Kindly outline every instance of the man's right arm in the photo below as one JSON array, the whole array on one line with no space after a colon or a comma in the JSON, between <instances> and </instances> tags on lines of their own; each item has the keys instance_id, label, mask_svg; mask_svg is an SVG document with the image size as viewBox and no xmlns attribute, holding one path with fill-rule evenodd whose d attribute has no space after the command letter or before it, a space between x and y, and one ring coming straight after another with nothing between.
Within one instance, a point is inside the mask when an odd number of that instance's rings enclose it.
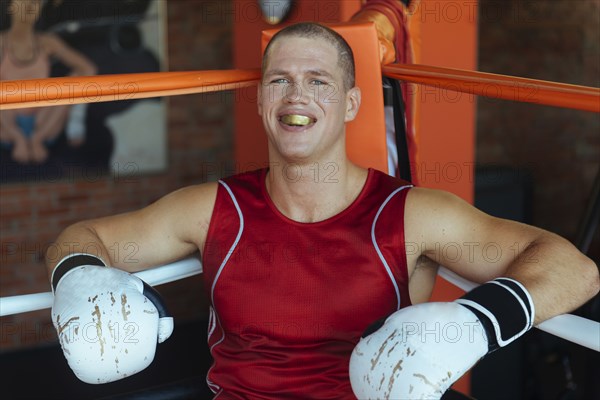
<instances>
[{"instance_id":1,"label":"man's right arm","mask_svg":"<svg viewBox=\"0 0 600 400\"><path fill-rule=\"evenodd\" d=\"M68 227L49 248L46 259L54 295L51 317L67 362L77 377L86 383L97 384L115 381L144 370L153 360L157 343L161 343L170 336L174 328L173 319L159 293L133 274L128 273L171 262L203 248L217 192L217 183L212 183L181 189L138 211L81 222Z\"/></svg>"},{"instance_id":2,"label":"man's right arm","mask_svg":"<svg viewBox=\"0 0 600 400\"><path fill-rule=\"evenodd\" d=\"M140 210L117 215L84 221L71 225L61 233L46 254L46 262L50 276L58 262L68 255L78 253L90 254L101 258L106 265L133 272L175 261L203 248L217 192L217 182L187 187L176 191Z\"/></svg>"}]
</instances>

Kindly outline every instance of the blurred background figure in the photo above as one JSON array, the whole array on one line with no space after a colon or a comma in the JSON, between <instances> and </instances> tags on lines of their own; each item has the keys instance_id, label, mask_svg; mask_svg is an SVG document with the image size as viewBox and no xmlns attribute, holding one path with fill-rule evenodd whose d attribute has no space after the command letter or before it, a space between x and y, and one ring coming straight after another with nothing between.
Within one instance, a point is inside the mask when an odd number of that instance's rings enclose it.
<instances>
[{"instance_id":1,"label":"blurred background figure","mask_svg":"<svg viewBox=\"0 0 600 400\"><path fill-rule=\"evenodd\" d=\"M7 31L0 33L0 80L14 80L47 78L51 76L51 63L54 58L69 68L71 76L81 76L96 74L96 67L87 57L69 46L55 34L38 32L35 27L44 4L43 0L11 0L9 6L10 27ZM9 150L11 159L15 162L22 164L34 163L38 164L47 161L49 154L48 148L63 131L71 110L72 116L67 131L72 146L81 145L84 139L85 131L83 121L85 117L85 106L81 105L73 107L66 105L51 107L0 111L0 140L3 148Z\"/></svg>"}]
</instances>

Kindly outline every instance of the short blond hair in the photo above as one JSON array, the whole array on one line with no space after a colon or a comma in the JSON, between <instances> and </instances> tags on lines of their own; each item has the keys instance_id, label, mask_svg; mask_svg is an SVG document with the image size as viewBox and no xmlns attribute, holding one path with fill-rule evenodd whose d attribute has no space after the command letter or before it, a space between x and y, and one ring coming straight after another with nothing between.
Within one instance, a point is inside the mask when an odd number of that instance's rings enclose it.
<instances>
[{"instance_id":1,"label":"short blond hair","mask_svg":"<svg viewBox=\"0 0 600 400\"><path fill-rule=\"evenodd\" d=\"M265 50L262 61L262 70L264 74L266 68L270 51L273 45L277 40L288 37L296 37L313 39L314 38L321 38L335 47L338 54L338 65L342 72L343 81L346 91L355 86L355 63L352 49L342 36L333 30L323 25L312 22L303 22L294 24L282 29L275 34L270 41Z\"/></svg>"}]
</instances>

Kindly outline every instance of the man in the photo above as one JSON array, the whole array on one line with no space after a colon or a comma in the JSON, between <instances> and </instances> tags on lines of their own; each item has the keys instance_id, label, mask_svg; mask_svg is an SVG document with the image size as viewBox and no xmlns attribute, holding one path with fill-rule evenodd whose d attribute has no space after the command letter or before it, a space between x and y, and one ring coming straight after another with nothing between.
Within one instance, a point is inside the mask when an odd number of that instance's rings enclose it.
<instances>
[{"instance_id":1,"label":"man","mask_svg":"<svg viewBox=\"0 0 600 400\"><path fill-rule=\"evenodd\" d=\"M281 30L271 41L264 55L262 81L258 89L258 107L268 138L270 168L179 190L140 211L78 223L66 229L56 241L67 258L47 260L55 295L53 319L69 364L79 377L90 382L106 382L134 373L151 361L157 336L164 341L172 329L155 294L128 273L176 260L200 250L211 307L209 346L215 361L206 379L218 398L354 398L349 379L348 361L364 330L375 321L394 313L381 328L360 343L353 357L352 385L357 397L392 397L436 387L423 395L438 396L461 375L448 371L465 371L490 349L507 344L534 324L575 309L597 293L600 285L596 265L562 238L536 228L487 216L451 194L411 186L377 171L361 168L346 158L344 125L357 115L361 101L360 89L354 86L354 64L351 50L338 34L318 24L302 23ZM430 344L444 360L436 367L405 346L410 332L399 334L404 324L442 320L486 334L458 345L442 340ZM422 260L432 260L477 283L505 276L497 284L487 283L455 303L442 303L442 311L420 308L431 292L434 276L419 267ZM112 243L135 243L137 263L121 259L109 249ZM411 382L403 392L394 391L398 381ZM425 377L411 362L429 369ZM137 339L126 341L119 333L128 324L124 334ZM84 340L89 327L96 341ZM368 353L377 342L374 357Z\"/></svg>"}]
</instances>

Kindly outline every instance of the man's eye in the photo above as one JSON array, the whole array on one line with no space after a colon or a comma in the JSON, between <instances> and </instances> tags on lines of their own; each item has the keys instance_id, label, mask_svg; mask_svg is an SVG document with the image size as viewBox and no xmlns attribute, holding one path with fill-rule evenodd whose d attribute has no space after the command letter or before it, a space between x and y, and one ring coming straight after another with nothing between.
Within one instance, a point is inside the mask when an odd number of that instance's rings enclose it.
<instances>
[{"instance_id":1,"label":"man's eye","mask_svg":"<svg viewBox=\"0 0 600 400\"><path fill-rule=\"evenodd\" d=\"M312 85L316 85L318 86L323 85L327 85L327 82L322 81L317 79L315 79L310 82Z\"/></svg>"},{"instance_id":2,"label":"man's eye","mask_svg":"<svg viewBox=\"0 0 600 400\"><path fill-rule=\"evenodd\" d=\"M269 83L276 84L283 84L288 83L288 80L284 78L278 78L273 80Z\"/></svg>"}]
</instances>

